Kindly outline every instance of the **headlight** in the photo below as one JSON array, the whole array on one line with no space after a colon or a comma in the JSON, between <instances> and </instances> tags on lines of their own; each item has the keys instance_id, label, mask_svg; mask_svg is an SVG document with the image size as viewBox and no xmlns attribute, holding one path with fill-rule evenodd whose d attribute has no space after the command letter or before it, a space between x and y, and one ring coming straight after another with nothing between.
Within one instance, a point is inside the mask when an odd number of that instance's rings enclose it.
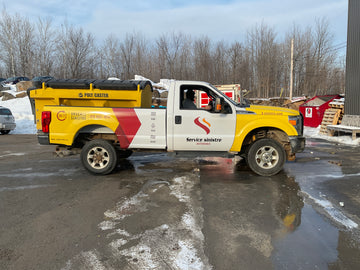
<instances>
[{"instance_id":1,"label":"headlight","mask_svg":"<svg viewBox=\"0 0 360 270\"><path fill-rule=\"evenodd\" d=\"M295 116L289 116L288 119L290 120L288 120L291 125L293 125L296 130L298 134L299 135L303 135L303 117L301 113L299 115Z\"/></svg>"}]
</instances>

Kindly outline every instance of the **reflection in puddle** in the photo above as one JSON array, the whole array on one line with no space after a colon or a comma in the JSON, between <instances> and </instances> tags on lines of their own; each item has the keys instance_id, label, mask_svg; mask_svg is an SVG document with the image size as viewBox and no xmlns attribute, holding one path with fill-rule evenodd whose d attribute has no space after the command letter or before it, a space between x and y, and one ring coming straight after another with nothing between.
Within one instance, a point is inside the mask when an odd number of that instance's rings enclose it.
<instances>
[{"instance_id":1,"label":"reflection in puddle","mask_svg":"<svg viewBox=\"0 0 360 270\"><path fill-rule=\"evenodd\" d=\"M336 261L337 257L337 248L338 230L327 222L317 213L309 205L305 205L302 210L301 221L302 219L301 225L292 233L288 234L284 237L273 240L274 250L272 257L272 260L277 269L328 269L328 263L332 263Z\"/></svg>"},{"instance_id":2,"label":"reflection in puddle","mask_svg":"<svg viewBox=\"0 0 360 270\"><path fill-rule=\"evenodd\" d=\"M275 207L277 215L279 216L283 223L285 230L282 231L285 233L294 231L301 223L301 212L304 205L303 200L299 195L300 188L297 182L295 182L293 178L282 177L280 181L275 181L278 185L279 193L279 197Z\"/></svg>"}]
</instances>

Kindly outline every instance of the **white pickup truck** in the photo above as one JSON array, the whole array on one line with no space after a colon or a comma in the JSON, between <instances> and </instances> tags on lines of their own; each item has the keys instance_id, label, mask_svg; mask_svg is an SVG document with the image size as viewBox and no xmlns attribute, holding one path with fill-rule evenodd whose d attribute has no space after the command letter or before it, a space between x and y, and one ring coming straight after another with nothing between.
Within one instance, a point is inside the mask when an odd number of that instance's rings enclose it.
<instances>
[{"instance_id":1,"label":"white pickup truck","mask_svg":"<svg viewBox=\"0 0 360 270\"><path fill-rule=\"evenodd\" d=\"M112 172L122 158L129 155L132 151L157 150L173 152L220 153L229 153L243 157L251 169L259 175L270 176L278 173L282 169L286 159L294 161L296 152L301 152L305 146L305 140L303 136L303 117L298 111L276 107L257 106L236 103L222 93L209 83L196 81L171 81L166 106L153 107L151 101L152 85L147 81L70 80L50 80L28 90L38 129L38 139L41 144L51 144L82 149L80 157L85 168L93 174L107 174ZM208 96L210 101L207 109L197 108L193 104L192 108L184 108L184 102L189 92L199 92Z\"/></svg>"}]
</instances>

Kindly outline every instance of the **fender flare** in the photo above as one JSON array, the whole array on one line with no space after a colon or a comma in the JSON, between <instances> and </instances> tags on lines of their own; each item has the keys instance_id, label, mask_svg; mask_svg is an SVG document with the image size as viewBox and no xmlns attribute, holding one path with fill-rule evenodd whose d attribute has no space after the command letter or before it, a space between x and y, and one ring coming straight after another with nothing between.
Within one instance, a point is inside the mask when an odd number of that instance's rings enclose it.
<instances>
[{"instance_id":1,"label":"fender flare","mask_svg":"<svg viewBox=\"0 0 360 270\"><path fill-rule=\"evenodd\" d=\"M266 121L267 125L264 125L264 121L263 119L259 119L249 122L242 126L242 125L237 123L235 134L235 139L231 149L231 151L238 152L240 152L243 146L244 141L247 136L256 130L265 129L274 129L279 130L283 132L288 136L292 136L297 135L296 129L292 126L289 124L285 125L283 122L278 119L272 118L268 118L270 119L266 119Z\"/></svg>"}]
</instances>

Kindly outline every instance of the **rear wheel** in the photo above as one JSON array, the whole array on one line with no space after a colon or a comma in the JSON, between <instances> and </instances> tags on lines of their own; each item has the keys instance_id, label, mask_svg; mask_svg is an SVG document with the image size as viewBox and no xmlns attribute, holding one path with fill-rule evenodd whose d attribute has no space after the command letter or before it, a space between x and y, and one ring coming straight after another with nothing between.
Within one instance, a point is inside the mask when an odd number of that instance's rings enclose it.
<instances>
[{"instance_id":1,"label":"rear wheel","mask_svg":"<svg viewBox=\"0 0 360 270\"><path fill-rule=\"evenodd\" d=\"M4 135L9 133L11 131L9 130L3 130L2 129L1 134L5 134Z\"/></svg>"},{"instance_id":2,"label":"rear wheel","mask_svg":"<svg viewBox=\"0 0 360 270\"><path fill-rule=\"evenodd\" d=\"M276 140L266 138L256 141L249 146L246 159L247 163L251 170L258 174L262 176L272 176L278 173L282 170L286 158L286 154L284 149Z\"/></svg>"},{"instance_id":3,"label":"rear wheel","mask_svg":"<svg viewBox=\"0 0 360 270\"><path fill-rule=\"evenodd\" d=\"M90 173L95 174L101 174L103 175L111 173L114 170L118 163L118 156L116 151L113 145L109 141L98 139L100 140L94 140L87 142L82 149L80 157L83 165Z\"/></svg>"}]
</instances>

